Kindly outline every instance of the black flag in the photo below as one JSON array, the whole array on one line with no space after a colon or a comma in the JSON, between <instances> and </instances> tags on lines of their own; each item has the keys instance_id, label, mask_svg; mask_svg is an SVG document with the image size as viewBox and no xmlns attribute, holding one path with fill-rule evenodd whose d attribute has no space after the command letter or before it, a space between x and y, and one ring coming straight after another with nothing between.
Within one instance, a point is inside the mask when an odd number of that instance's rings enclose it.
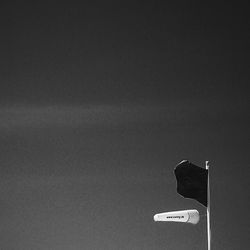
<instances>
[{"instance_id":1,"label":"black flag","mask_svg":"<svg viewBox=\"0 0 250 250\"><path fill-rule=\"evenodd\" d=\"M207 192L208 174L208 170L197 166L193 164L186 160L184 160L177 165L174 171L176 177L177 183L177 192L181 195L186 198L191 198L196 200L203 205L207 207Z\"/></svg>"}]
</instances>

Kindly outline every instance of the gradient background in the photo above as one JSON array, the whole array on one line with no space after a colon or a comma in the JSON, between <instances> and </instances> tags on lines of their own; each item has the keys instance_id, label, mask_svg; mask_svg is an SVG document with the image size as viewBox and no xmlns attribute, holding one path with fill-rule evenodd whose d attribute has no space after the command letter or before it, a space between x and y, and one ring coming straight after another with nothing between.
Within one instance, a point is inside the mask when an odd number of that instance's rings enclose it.
<instances>
[{"instance_id":1,"label":"gradient background","mask_svg":"<svg viewBox=\"0 0 250 250\"><path fill-rule=\"evenodd\" d=\"M202 216L200 223L196 226L174 223L153 223L153 215L160 212L185 209L198 209L203 216L207 211L195 201L181 198L177 193L173 170L176 164L183 159L188 159L198 165L205 167L205 160L210 160L211 169L212 215L212 248L232 250L249 248L249 197L249 146L250 130L248 71L249 67L249 25L247 9L243 5L217 4L205 4L183 1L165 3L154 1L106 1L58 2L20 2L1 3L0 128L0 248L4 250L30 250L133 249L156 249L197 250L206 249L206 217Z\"/></svg>"}]
</instances>

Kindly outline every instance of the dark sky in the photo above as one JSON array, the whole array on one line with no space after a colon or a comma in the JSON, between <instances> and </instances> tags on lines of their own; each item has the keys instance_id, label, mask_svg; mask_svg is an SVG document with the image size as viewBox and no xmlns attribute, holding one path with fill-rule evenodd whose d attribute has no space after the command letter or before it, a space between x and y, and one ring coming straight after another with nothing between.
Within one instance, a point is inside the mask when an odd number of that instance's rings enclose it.
<instances>
[{"instance_id":1,"label":"dark sky","mask_svg":"<svg viewBox=\"0 0 250 250\"><path fill-rule=\"evenodd\" d=\"M248 14L244 5L191 3L184 0L165 3L154 1L107 1L57 2L26 3L20 2L1 3L0 78L0 218L0 248L6 250L33 250L132 249L160 249L195 250L206 249L206 218L202 217L198 225L154 223L153 218L154 213L185 209L198 209L203 216L206 210L195 201L184 199L177 194L173 170L176 164L183 159L188 159L198 165L205 167L205 160L211 160L212 224L212 248L217 249L247 249L249 238L249 146L250 130L248 71L249 65L249 25Z\"/></svg>"}]
</instances>

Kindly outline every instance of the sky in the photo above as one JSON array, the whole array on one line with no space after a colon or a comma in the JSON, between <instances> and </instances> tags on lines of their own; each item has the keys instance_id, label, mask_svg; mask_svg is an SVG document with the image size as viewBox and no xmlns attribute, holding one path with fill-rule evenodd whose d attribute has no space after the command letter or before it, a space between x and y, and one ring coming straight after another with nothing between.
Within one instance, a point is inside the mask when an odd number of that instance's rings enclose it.
<instances>
[{"instance_id":1,"label":"sky","mask_svg":"<svg viewBox=\"0 0 250 250\"><path fill-rule=\"evenodd\" d=\"M249 20L245 6L238 4L198 3L183 1L168 2L156 1L60 1L22 2L4 2L1 7L0 76L0 219L0 248L6 250L81 250L143 249L195 250L206 249L206 209L194 200L185 199L177 194L173 169L181 160L186 159L205 168L205 160L210 160L211 205L212 249L247 249L249 242L249 181L250 175L248 160L250 131L248 69ZM175 223L155 223L152 216L156 213L183 209L197 209L202 216L197 226Z\"/></svg>"}]
</instances>

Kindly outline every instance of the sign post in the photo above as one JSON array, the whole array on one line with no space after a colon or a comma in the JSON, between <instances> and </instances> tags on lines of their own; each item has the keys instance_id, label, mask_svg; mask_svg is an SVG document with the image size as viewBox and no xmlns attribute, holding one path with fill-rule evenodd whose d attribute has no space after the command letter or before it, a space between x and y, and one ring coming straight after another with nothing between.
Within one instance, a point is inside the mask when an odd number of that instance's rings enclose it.
<instances>
[{"instance_id":1,"label":"sign post","mask_svg":"<svg viewBox=\"0 0 250 250\"><path fill-rule=\"evenodd\" d=\"M209 161L206 161L206 168L208 172L207 189L207 238L208 246L208 250L211 250L211 235L210 218L210 191L209 174Z\"/></svg>"}]
</instances>

